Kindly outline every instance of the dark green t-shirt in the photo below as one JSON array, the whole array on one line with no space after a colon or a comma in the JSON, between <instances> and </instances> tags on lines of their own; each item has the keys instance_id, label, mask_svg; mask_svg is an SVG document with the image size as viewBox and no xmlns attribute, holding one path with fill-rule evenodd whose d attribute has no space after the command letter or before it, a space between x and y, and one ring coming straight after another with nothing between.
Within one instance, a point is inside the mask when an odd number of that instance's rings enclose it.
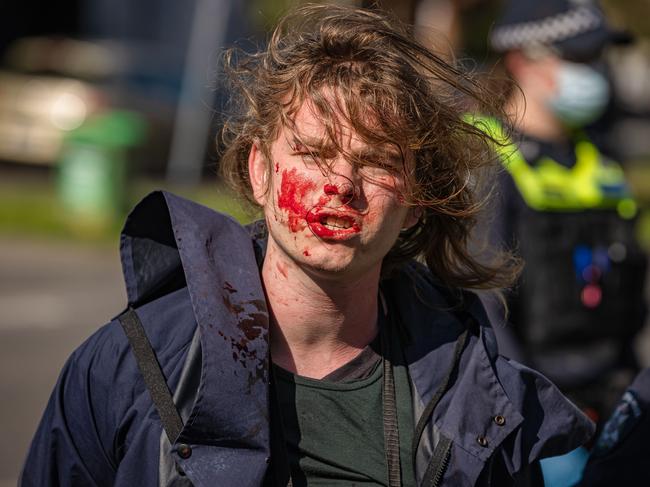
<instances>
[{"instance_id":1,"label":"dark green t-shirt","mask_svg":"<svg viewBox=\"0 0 650 487\"><path fill-rule=\"evenodd\" d=\"M274 366L278 403L281 414L283 434L294 486L347 485L388 486L384 444L382 394L383 366L377 339L357 357L322 380L301 377ZM401 359L401 346L394 339L390 352L395 382L402 477L402 485L407 486L415 485L412 465L411 444L414 429L411 402L411 394L407 371Z\"/></svg>"}]
</instances>

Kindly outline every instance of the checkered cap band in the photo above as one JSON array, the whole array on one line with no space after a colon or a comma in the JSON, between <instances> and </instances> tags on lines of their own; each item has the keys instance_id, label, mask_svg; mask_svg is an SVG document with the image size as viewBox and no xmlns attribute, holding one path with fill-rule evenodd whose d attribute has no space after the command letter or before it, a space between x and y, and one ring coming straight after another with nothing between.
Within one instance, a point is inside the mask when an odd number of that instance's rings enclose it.
<instances>
[{"instance_id":1,"label":"checkered cap band","mask_svg":"<svg viewBox=\"0 0 650 487\"><path fill-rule=\"evenodd\" d=\"M549 44L568 39L581 34L595 30L603 24L603 19L595 10L584 6L579 6L556 15L547 17L540 20L523 22L496 27L491 34L490 41L493 48L497 51L505 51L534 44Z\"/></svg>"}]
</instances>

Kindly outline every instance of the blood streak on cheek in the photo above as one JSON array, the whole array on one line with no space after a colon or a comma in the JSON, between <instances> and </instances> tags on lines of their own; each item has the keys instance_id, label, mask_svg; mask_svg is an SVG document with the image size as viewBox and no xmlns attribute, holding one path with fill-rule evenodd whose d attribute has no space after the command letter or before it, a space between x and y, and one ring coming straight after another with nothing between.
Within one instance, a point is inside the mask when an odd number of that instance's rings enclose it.
<instances>
[{"instance_id":1,"label":"blood streak on cheek","mask_svg":"<svg viewBox=\"0 0 650 487\"><path fill-rule=\"evenodd\" d=\"M309 251L306 248L303 252L304 255L308 257L311 255Z\"/></svg>"},{"instance_id":2,"label":"blood streak on cheek","mask_svg":"<svg viewBox=\"0 0 650 487\"><path fill-rule=\"evenodd\" d=\"M276 162L275 165L275 172L278 173L279 171L279 163Z\"/></svg>"},{"instance_id":3,"label":"blood streak on cheek","mask_svg":"<svg viewBox=\"0 0 650 487\"><path fill-rule=\"evenodd\" d=\"M314 190L316 186L313 181L298 174L296 167L288 171L283 169L280 189L278 192L278 207L288 213L288 225L291 232L298 232L304 229L307 225L305 218L310 208L303 205L303 200L308 193Z\"/></svg>"}]
</instances>

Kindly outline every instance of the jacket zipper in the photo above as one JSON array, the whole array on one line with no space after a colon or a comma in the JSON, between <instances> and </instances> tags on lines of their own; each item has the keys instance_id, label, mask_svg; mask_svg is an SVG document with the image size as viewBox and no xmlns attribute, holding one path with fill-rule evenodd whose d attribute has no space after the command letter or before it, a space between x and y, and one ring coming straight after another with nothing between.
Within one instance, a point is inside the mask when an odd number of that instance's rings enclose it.
<instances>
[{"instance_id":1,"label":"jacket zipper","mask_svg":"<svg viewBox=\"0 0 650 487\"><path fill-rule=\"evenodd\" d=\"M412 443L413 465L416 466L416 457L419 444L427 424L430 420L434 410L437 406L443 396L451 386L452 379L459 364L462 352L468 340L469 331L466 329L458 338L455 346L453 359L450 367L437 390L423 411L417 423ZM423 477L422 485L426 487L435 486L439 483L449 460L451 441L442 435L439 441L435 448L428 466Z\"/></svg>"},{"instance_id":2,"label":"jacket zipper","mask_svg":"<svg viewBox=\"0 0 650 487\"><path fill-rule=\"evenodd\" d=\"M448 465L450 457L451 448L451 443L449 443L446 448L442 460L437 469L431 485L431 487L438 487L442 479Z\"/></svg>"}]
</instances>

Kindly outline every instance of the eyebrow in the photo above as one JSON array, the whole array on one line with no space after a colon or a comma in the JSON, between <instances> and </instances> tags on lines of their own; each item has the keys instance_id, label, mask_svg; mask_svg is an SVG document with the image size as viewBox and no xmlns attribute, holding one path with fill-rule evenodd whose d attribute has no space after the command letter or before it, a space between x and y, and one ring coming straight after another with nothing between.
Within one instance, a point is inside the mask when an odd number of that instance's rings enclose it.
<instances>
[{"instance_id":1,"label":"eyebrow","mask_svg":"<svg viewBox=\"0 0 650 487\"><path fill-rule=\"evenodd\" d=\"M392 161L399 162L402 160L402 156L401 152L392 150L385 149L383 150L371 147L367 147L369 148L364 148L357 152L356 153L357 157L361 158L376 159L387 159Z\"/></svg>"},{"instance_id":2,"label":"eyebrow","mask_svg":"<svg viewBox=\"0 0 650 487\"><path fill-rule=\"evenodd\" d=\"M299 138L294 136L291 141L291 145L296 146L302 146L308 148L324 149L328 149L332 147L331 144L328 144L321 139L317 138L311 138L305 137Z\"/></svg>"},{"instance_id":3,"label":"eyebrow","mask_svg":"<svg viewBox=\"0 0 650 487\"><path fill-rule=\"evenodd\" d=\"M350 152L354 157L362 160L366 159L371 160L377 160L382 159L387 160L393 163L401 163L403 159L402 153L395 150L376 148L369 145L358 150ZM307 149L313 149L322 152L334 151L335 147L323 139L306 137L298 138L294 136L291 143L295 147L303 146Z\"/></svg>"}]
</instances>

